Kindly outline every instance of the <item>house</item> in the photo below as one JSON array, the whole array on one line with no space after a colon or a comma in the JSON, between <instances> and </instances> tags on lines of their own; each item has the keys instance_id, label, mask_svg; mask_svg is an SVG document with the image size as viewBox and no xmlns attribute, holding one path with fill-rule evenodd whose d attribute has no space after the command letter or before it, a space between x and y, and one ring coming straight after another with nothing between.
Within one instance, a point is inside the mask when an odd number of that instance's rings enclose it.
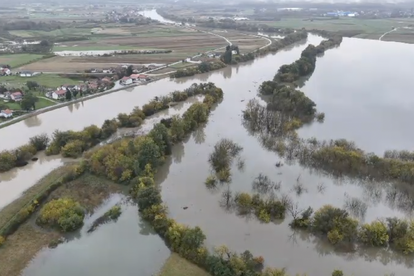
<instances>
[{"instance_id":1,"label":"house","mask_svg":"<svg viewBox=\"0 0 414 276\"><path fill-rule=\"evenodd\" d=\"M23 97L23 96L22 92L17 91L17 92L10 93L10 99L16 101L21 101Z\"/></svg>"},{"instance_id":2,"label":"house","mask_svg":"<svg viewBox=\"0 0 414 276\"><path fill-rule=\"evenodd\" d=\"M124 85L128 85L133 83L133 79L129 77L124 77L120 80L120 84Z\"/></svg>"},{"instance_id":3,"label":"house","mask_svg":"<svg viewBox=\"0 0 414 276\"><path fill-rule=\"evenodd\" d=\"M59 90L55 90L57 91L52 92L52 98L56 100L63 99L66 97L66 92L68 91L61 89Z\"/></svg>"},{"instance_id":4,"label":"house","mask_svg":"<svg viewBox=\"0 0 414 276\"><path fill-rule=\"evenodd\" d=\"M8 68L4 68L0 69L0 75L3 76L7 76L11 75L11 70Z\"/></svg>"},{"instance_id":5,"label":"house","mask_svg":"<svg viewBox=\"0 0 414 276\"><path fill-rule=\"evenodd\" d=\"M30 71L21 71L19 75L21 76L19 77L30 77L34 76L34 73Z\"/></svg>"},{"instance_id":6,"label":"house","mask_svg":"<svg viewBox=\"0 0 414 276\"><path fill-rule=\"evenodd\" d=\"M101 80L104 84L108 84L112 83L112 81L109 77L105 77Z\"/></svg>"},{"instance_id":7,"label":"house","mask_svg":"<svg viewBox=\"0 0 414 276\"><path fill-rule=\"evenodd\" d=\"M88 84L88 90L92 91L96 91L97 90L99 85L98 84L97 82L92 82Z\"/></svg>"},{"instance_id":8,"label":"house","mask_svg":"<svg viewBox=\"0 0 414 276\"><path fill-rule=\"evenodd\" d=\"M147 82L149 80L149 76L143 74L139 74L138 77L139 80L144 81L146 80Z\"/></svg>"},{"instance_id":9,"label":"house","mask_svg":"<svg viewBox=\"0 0 414 276\"><path fill-rule=\"evenodd\" d=\"M1 110L0 113L0 117L7 118L9 118L13 116L13 111L9 109L5 109L7 110Z\"/></svg>"}]
</instances>

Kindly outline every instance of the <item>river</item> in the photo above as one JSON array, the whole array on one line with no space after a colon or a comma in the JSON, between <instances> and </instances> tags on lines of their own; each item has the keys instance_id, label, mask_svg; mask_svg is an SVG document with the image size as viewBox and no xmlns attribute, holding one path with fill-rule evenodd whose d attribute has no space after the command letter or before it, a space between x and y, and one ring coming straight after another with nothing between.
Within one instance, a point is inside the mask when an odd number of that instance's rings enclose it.
<instances>
[{"instance_id":1,"label":"river","mask_svg":"<svg viewBox=\"0 0 414 276\"><path fill-rule=\"evenodd\" d=\"M287 268L290 273L306 273L310 275L330 275L334 269L342 269L346 275L382 275L393 272L397 275L411 275L412 260L386 250L360 250L353 252L336 250L318 238L314 238L302 233L293 233L288 226L289 218L278 224L263 224L252 218L245 218L225 211L219 205L221 191L208 191L203 183L210 172L207 160L214 144L222 138L229 138L243 146L242 158L246 161L244 172L233 168L233 180L230 185L231 191L251 191L251 183L260 172L270 177L273 181L281 183L281 193L289 194L302 208L309 206L317 208L327 203L343 208L348 199L357 199L367 204L366 212L360 216L361 221L370 221L387 216L410 217L412 213L412 200L407 193L400 194L397 201L387 200L388 194L394 190L386 183L373 183L344 179L333 179L326 175L289 163L277 169L274 164L280 160L276 155L265 150L257 139L249 134L241 124L241 115L249 99L257 97L257 89L262 81L272 79L280 65L292 62L299 57L306 44L300 44L275 54L259 58L251 62L196 76L177 80L164 79L157 82L101 97L70 107L63 108L43 114L0 130L1 149L14 148L27 142L29 137L42 133L51 134L55 129L68 130L78 130L91 124L101 125L105 119L115 117L118 113L131 111L134 106L140 106L154 97L185 88L196 82L213 82L224 91L224 100L213 112L206 127L198 131L185 143L174 147L172 156L157 175L157 182L161 184L163 199L170 209L170 215L180 223L200 226L206 235L208 246L227 245L233 250L242 251L249 249L253 254L264 256L267 265ZM345 38L340 48L330 50L317 61L316 71L302 89L318 104L318 110L326 113L324 124L314 124L299 131L300 136L308 137L315 136L322 139L339 138L352 139L364 149L380 153L389 148L410 149L413 133L407 126L413 111L408 108L414 99L408 95L409 64L413 63L411 49L404 44ZM55 275L62 265L69 271L82 275L112 275L122 269L124 275L135 275L138 267L143 269L150 261L137 260L149 250L148 256L154 256L155 252L168 252L155 235L141 236L136 206L124 203L125 211L118 222L104 225L91 235L87 235L81 230L80 238L52 249L43 250L31 263L25 271L25 275ZM59 165L58 159L45 160L39 165L13 170L13 179L2 178L0 185L11 185L10 181L33 183L45 173ZM299 180L306 190L298 196L292 188ZM319 44L321 38L310 34L307 43ZM30 177L30 170L38 170L40 165L43 171ZM167 253L160 253L159 268ZM147 275L155 270L155 266L149 266ZM318 186L325 187L322 192ZM103 209L111 207L104 204Z\"/></svg>"}]
</instances>

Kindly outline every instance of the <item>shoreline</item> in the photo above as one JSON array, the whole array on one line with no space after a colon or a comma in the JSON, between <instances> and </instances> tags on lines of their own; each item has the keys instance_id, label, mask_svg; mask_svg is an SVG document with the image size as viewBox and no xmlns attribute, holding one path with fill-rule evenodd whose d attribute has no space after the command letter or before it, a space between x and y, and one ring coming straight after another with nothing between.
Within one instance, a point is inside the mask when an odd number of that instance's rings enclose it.
<instances>
[{"instance_id":1,"label":"shoreline","mask_svg":"<svg viewBox=\"0 0 414 276\"><path fill-rule=\"evenodd\" d=\"M0 129L14 124L24 120L31 117L61 108L67 106L71 104L88 100L109 94L123 90L128 88L135 87L148 84L159 80L163 78L159 78L155 80L148 82L144 84L134 84L128 85L118 88L96 93L94 94L79 98L72 100L68 102L59 103L51 106L39 109L21 116L14 118L11 120L1 123L0 124Z\"/></svg>"}]
</instances>

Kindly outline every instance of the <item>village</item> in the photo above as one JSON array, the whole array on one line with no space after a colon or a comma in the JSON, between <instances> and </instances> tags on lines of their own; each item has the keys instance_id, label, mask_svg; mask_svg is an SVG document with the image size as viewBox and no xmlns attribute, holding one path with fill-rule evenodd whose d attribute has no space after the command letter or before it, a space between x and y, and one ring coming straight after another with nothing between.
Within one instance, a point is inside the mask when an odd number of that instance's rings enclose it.
<instances>
[{"instance_id":1,"label":"village","mask_svg":"<svg viewBox=\"0 0 414 276\"><path fill-rule=\"evenodd\" d=\"M113 68L105 70L99 70L91 69L90 72L94 72L97 74L91 74L85 79L71 79L70 84L64 83L55 87L50 87L39 84L36 80L41 80L50 77L50 75L39 72L23 71L13 72L9 65L0 65L0 124L22 115L58 104L62 104L67 103L73 100L103 92L108 92L125 87L141 85L151 81L151 79L148 75L135 73L141 71L131 66L122 66L118 68ZM26 84L22 87L16 88L2 79L10 79L7 77L12 77Z\"/></svg>"}]
</instances>

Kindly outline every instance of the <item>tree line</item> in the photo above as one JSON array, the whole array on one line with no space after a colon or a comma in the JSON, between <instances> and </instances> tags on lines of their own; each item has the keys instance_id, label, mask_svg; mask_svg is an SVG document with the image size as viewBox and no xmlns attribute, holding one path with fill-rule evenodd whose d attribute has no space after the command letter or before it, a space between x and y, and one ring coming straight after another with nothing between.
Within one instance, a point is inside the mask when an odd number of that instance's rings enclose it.
<instances>
[{"instance_id":1,"label":"tree line","mask_svg":"<svg viewBox=\"0 0 414 276\"><path fill-rule=\"evenodd\" d=\"M80 131L64 131L56 130L52 135L51 139L45 134L40 135L30 138L29 143L13 150L7 150L0 152L0 172L5 172L15 167L24 166L37 152L45 150L47 155L52 155L61 154L65 157L77 158L85 151L104 141L116 132L118 128L126 127L124 128L138 127L142 124L146 117L150 116L162 110L169 108L171 103L184 101L189 97L200 95L207 95L219 89L212 83L198 84L194 84L183 91L175 91L163 97L156 97L148 103L142 106L142 110L136 106L130 114L120 113L116 118L109 120L105 120L101 127L94 125L89 126Z\"/></svg>"},{"instance_id":2,"label":"tree line","mask_svg":"<svg viewBox=\"0 0 414 276\"><path fill-rule=\"evenodd\" d=\"M199 74L204 73L223 68L226 66L223 62L219 61L214 61L210 62L203 62L197 65L197 66L181 69L179 69L175 72L170 75L171 78L179 78L193 76L197 74Z\"/></svg>"}]
</instances>

